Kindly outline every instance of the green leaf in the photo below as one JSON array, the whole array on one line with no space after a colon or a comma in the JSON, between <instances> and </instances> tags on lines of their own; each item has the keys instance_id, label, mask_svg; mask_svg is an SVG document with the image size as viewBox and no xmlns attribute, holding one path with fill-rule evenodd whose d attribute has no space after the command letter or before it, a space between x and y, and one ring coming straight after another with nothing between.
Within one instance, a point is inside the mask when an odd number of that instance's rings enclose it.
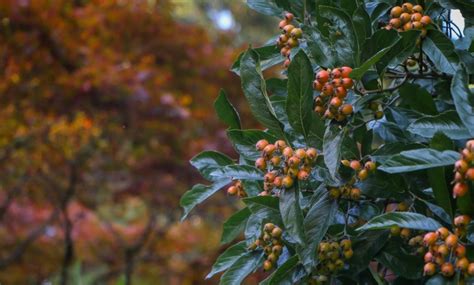
<instances>
[{"instance_id":1,"label":"green leaf","mask_svg":"<svg viewBox=\"0 0 474 285\"><path fill-rule=\"evenodd\" d=\"M435 116L427 116L419 119L411 123L408 127L408 131L414 134L424 137L428 138L432 138L437 132L440 132L452 139L457 140L467 139L471 137L469 131L462 122L455 110L450 110Z\"/></svg>"},{"instance_id":2,"label":"green leaf","mask_svg":"<svg viewBox=\"0 0 474 285\"><path fill-rule=\"evenodd\" d=\"M254 252L249 252L243 255L236 260L227 270L222 276L219 284L224 285L240 285L245 278L251 273L257 269L262 263L264 258L261 252L256 251Z\"/></svg>"},{"instance_id":3,"label":"green leaf","mask_svg":"<svg viewBox=\"0 0 474 285\"><path fill-rule=\"evenodd\" d=\"M349 268L344 270L343 274L348 275L354 277L367 268L369 264L376 254L383 248L387 241L389 236L389 231L368 231L362 233L353 239L353 246L352 246L354 254L351 259L348 260Z\"/></svg>"},{"instance_id":4,"label":"green leaf","mask_svg":"<svg viewBox=\"0 0 474 285\"><path fill-rule=\"evenodd\" d=\"M213 184L209 186L204 185L200 184L195 185L192 189L188 191L181 197L180 202L180 206L184 208L184 213L181 220L184 220L192 209L197 205L201 203L208 198L232 181L229 179L223 179L225 180L218 181Z\"/></svg>"},{"instance_id":5,"label":"green leaf","mask_svg":"<svg viewBox=\"0 0 474 285\"><path fill-rule=\"evenodd\" d=\"M390 49L398 42L396 42L392 44L392 45L385 48L376 53L376 54L363 63L360 67L354 69L351 73L351 78L353 78L357 80L360 80L365 73L373 66L382 59L385 54L390 51Z\"/></svg>"},{"instance_id":6,"label":"green leaf","mask_svg":"<svg viewBox=\"0 0 474 285\"><path fill-rule=\"evenodd\" d=\"M280 49L275 45L268 45L252 49L259 55L260 61L261 71L265 71L269 68L282 63L285 59L285 57L281 56ZM231 71L240 76L240 66L241 60L245 52L242 52L238 57L231 67Z\"/></svg>"},{"instance_id":7,"label":"green leaf","mask_svg":"<svg viewBox=\"0 0 474 285\"><path fill-rule=\"evenodd\" d=\"M426 285L459 285L459 274L457 274L452 278L446 278L439 274L430 278L425 284Z\"/></svg>"},{"instance_id":8,"label":"green leaf","mask_svg":"<svg viewBox=\"0 0 474 285\"><path fill-rule=\"evenodd\" d=\"M337 55L338 59L337 63L340 65L356 66L358 61L357 55L359 54L359 41L355 33L355 30L351 18L344 11L334 7L321 5L319 7L319 12L321 16L328 19L330 23L330 32L329 39Z\"/></svg>"},{"instance_id":9,"label":"green leaf","mask_svg":"<svg viewBox=\"0 0 474 285\"><path fill-rule=\"evenodd\" d=\"M342 143L344 139L344 131L335 126L330 126L332 127L327 128L325 133L323 141L323 149L324 161L331 175L335 177L340 165L341 155Z\"/></svg>"},{"instance_id":10,"label":"green leaf","mask_svg":"<svg viewBox=\"0 0 474 285\"><path fill-rule=\"evenodd\" d=\"M254 50L250 49L242 56L240 70L241 79L243 92L249 104L250 109L255 118L266 127L284 136L283 131L283 126L278 120L269 99L267 94L265 81L261 72L259 56Z\"/></svg>"},{"instance_id":11,"label":"green leaf","mask_svg":"<svg viewBox=\"0 0 474 285\"><path fill-rule=\"evenodd\" d=\"M219 256L214 264L210 273L206 277L207 280L216 274L223 271L227 269L234 263L242 256L247 253L248 253L247 246L245 241L242 241L230 247L226 250Z\"/></svg>"},{"instance_id":12,"label":"green leaf","mask_svg":"<svg viewBox=\"0 0 474 285\"><path fill-rule=\"evenodd\" d=\"M324 67L335 67L337 64L337 56L336 52L328 38L323 35L316 27L307 26L303 26L303 36L307 43L307 50L310 57L314 60L317 65Z\"/></svg>"},{"instance_id":13,"label":"green leaf","mask_svg":"<svg viewBox=\"0 0 474 285\"><path fill-rule=\"evenodd\" d=\"M412 110L417 111L423 114L434 115L438 114L434 101L431 94L425 89L416 84L409 83L405 83L400 87L399 92L400 96L402 100L401 104L402 107L406 105L412 109Z\"/></svg>"},{"instance_id":14,"label":"green leaf","mask_svg":"<svg viewBox=\"0 0 474 285\"><path fill-rule=\"evenodd\" d=\"M402 228L406 228L418 230L434 231L441 227L439 223L431 218L425 216L417 213L409 212L389 212L376 217L370 220L364 225L357 229L357 231L375 230L384 229L388 229L391 227L396 225Z\"/></svg>"},{"instance_id":15,"label":"green leaf","mask_svg":"<svg viewBox=\"0 0 474 285\"><path fill-rule=\"evenodd\" d=\"M452 213L451 215L447 212L441 207L437 205L424 200L419 199L428 207L429 210L443 222L449 225L452 224L453 219L452 217Z\"/></svg>"},{"instance_id":16,"label":"green leaf","mask_svg":"<svg viewBox=\"0 0 474 285\"><path fill-rule=\"evenodd\" d=\"M221 244L229 243L235 239L244 229L251 212L248 208L243 208L243 209L233 214L228 220L224 222L223 227L223 232L221 238Z\"/></svg>"},{"instance_id":17,"label":"green leaf","mask_svg":"<svg viewBox=\"0 0 474 285\"><path fill-rule=\"evenodd\" d=\"M465 66L461 64L457 69L452 81L451 86L451 92L455 105L457 112L465 126L468 128L472 136L474 136L474 95L469 88L469 77Z\"/></svg>"},{"instance_id":18,"label":"green leaf","mask_svg":"<svg viewBox=\"0 0 474 285\"><path fill-rule=\"evenodd\" d=\"M223 122L228 125L230 129L240 129L241 127L240 117L238 113L234 107L229 101L224 90L220 90L219 95L214 103L214 107L219 118Z\"/></svg>"},{"instance_id":19,"label":"green leaf","mask_svg":"<svg viewBox=\"0 0 474 285\"><path fill-rule=\"evenodd\" d=\"M329 227L332 223L337 210L337 202L329 198L329 196L326 190L309 210L303 222L306 236L308 239L303 247L298 249L297 251L303 264L308 271L315 266L317 256L315 253L319 244L325 235ZM320 195L319 193L314 195Z\"/></svg>"},{"instance_id":20,"label":"green leaf","mask_svg":"<svg viewBox=\"0 0 474 285\"><path fill-rule=\"evenodd\" d=\"M217 169L234 163L232 159L225 155L219 152L213 151L205 151L193 157L190 161L191 165L197 169L201 174L205 178L214 182L215 178L211 176L211 173Z\"/></svg>"},{"instance_id":21,"label":"green leaf","mask_svg":"<svg viewBox=\"0 0 474 285\"><path fill-rule=\"evenodd\" d=\"M404 62L407 58L413 54L416 47L416 42L419 37L420 33L419 31L412 30L406 32L400 33L401 38L382 58L377 64L377 68L379 75L383 72L387 66L396 65L400 63L400 62ZM390 36L390 33L384 35L383 37ZM373 34L375 36L378 32ZM370 39L369 42L370 45Z\"/></svg>"},{"instance_id":22,"label":"green leaf","mask_svg":"<svg viewBox=\"0 0 474 285\"><path fill-rule=\"evenodd\" d=\"M283 16L284 10L280 7L278 6L277 1L271 0L247 0L247 5L252 9L262 14L270 16L279 16L279 17Z\"/></svg>"},{"instance_id":23,"label":"green leaf","mask_svg":"<svg viewBox=\"0 0 474 285\"><path fill-rule=\"evenodd\" d=\"M406 186L403 180L400 176L394 175L390 175L381 171L377 171L369 176L366 180L357 183L357 187L360 188L363 194L369 197L378 198L402 198L406 195L405 192Z\"/></svg>"},{"instance_id":24,"label":"green leaf","mask_svg":"<svg viewBox=\"0 0 474 285\"><path fill-rule=\"evenodd\" d=\"M246 165L229 165L214 170L210 175L212 177L216 179L227 178L234 180L263 180L264 174L258 169L252 166Z\"/></svg>"},{"instance_id":25,"label":"green leaf","mask_svg":"<svg viewBox=\"0 0 474 285\"><path fill-rule=\"evenodd\" d=\"M260 285L287 285L298 284L301 280L306 274L303 267L299 266L299 259L297 255L294 255L287 260L272 273L267 279L263 281Z\"/></svg>"},{"instance_id":26,"label":"green leaf","mask_svg":"<svg viewBox=\"0 0 474 285\"><path fill-rule=\"evenodd\" d=\"M233 145L234 149L242 156L247 159L251 160L255 160L261 156L261 152L256 149L256 144L260 139L265 139L271 143L276 142L277 138L263 131L259 130L239 130L236 129L232 130L228 130L227 133L229 139Z\"/></svg>"},{"instance_id":27,"label":"green leaf","mask_svg":"<svg viewBox=\"0 0 474 285\"><path fill-rule=\"evenodd\" d=\"M352 14L352 19L356 35L359 40L360 44L364 42L366 38L370 36L372 31L371 28L371 22L370 17L366 11L365 7L361 4L360 6L356 8L354 12L348 14ZM348 1L353 3L356 1L350 0Z\"/></svg>"},{"instance_id":28,"label":"green leaf","mask_svg":"<svg viewBox=\"0 0 474 285\"><path fill-rule=\"evenodd\" d=\"M410 279L418 279L422 277L423 271L424 261L420 258L414 258L413 255L409 254L405 252L403 244L396 242L391 242L386 245L376 257L376 260L383 264L385 266L393 271L397 276L401 276Z\"/></svg>"},{"instance_id":29,"label":"green leaf","mask_svg":"<svg viewBox=\"0 0 474 285\"><path fill-rule=\"evenodd\" d=\"M244 198L243 201L249 208L254 214L262 208L266 208L275 211L279 212L279 199L275 197L269 196L258 196L256 197Z\"/></svg>"},{"instance_id":30,"label":"green leaf","mask_svg":"<svg viewBox=\"0 0 474 285\"><path fill-rule=\"evenodd\" d=\"M455 74L459 62L459 58L455 51L454 45L448 37L442 32L434 29L429 29L427 35L422 44L423 50L430 59L434 64L437 69L442 72L449 74Z\"/></svg>"},{"instance_id":31,"label":"green leaf","mask_svg":"<svg viewBox=\"0 0 474 285\"><path fill-rule=\"evenodd\" d=\"M286 103L286 110L290 124L294 130L302 134L306 139L308 138L311 126L313 110L312 106L313 104L313 93L312 84L314 77L310 61L304 52L301 49L292 60L288 70L288 95Z\"/></svg>"},{"instance_id":32,"label":"green leaf","mask_svg":"<svg viewBox=\"0 0 474 285\"><path fill-rule=\"evenodd\" d=\"M290 189L282 189L280 193L279 202L280 200L279 207L281 214L283 223L286 231L297 244L303 245L305 239L303 227L303 214L300 207L299 202L299 191L294 187Z\"/></svg>"},{"instance_id":33,"label":"green leaf","mask_svg":"<svg viewBox=\"0 0 474 285\"><path fill-rule=\"evenodd\" d=\"M452 151L442 151L442 152L426 148L424 149L420 149L404 151L397 155L392 156L389 160L385 161L378 169L389 173L401 173L440 167L452 165L459 157L459 153Z\"/></svg>"}]
</instances>

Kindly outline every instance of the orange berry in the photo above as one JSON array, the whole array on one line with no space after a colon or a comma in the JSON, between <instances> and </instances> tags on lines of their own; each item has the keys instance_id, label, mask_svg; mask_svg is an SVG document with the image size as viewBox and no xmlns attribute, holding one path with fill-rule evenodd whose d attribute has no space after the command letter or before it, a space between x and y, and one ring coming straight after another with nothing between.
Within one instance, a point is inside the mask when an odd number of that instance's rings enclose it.
<instances>
[{"instance_id":1,"label":"orange berry","mask_svg":"<svg viewBox=\"0 0 474 285\"><path fill-rule=\"evenodd\" d=\"M469 166L467 162L463 160L459 160L457 161L456 161L454 166L455 170L463 174L468 170Z\"/></svg>"},{"instance_id":2,"label":"orange berry","mask_svg":"<svg viewBox=\"0 0 474 285\"><path fill-rule=\"evenodd\" d=\"M342 86L347 89L349 89L353 87L353 80L350 78L342 78Z\"/></svg>"},{"instance_id":3,"label":"orange berry","mask_svg":"<svg viewBox=\"0 0 474 285\"><path fill-rule=\"evenodd\" d=\"M402 25L402 23L400 19L398 18L393 18L389 21L389 25L394 28L397 29Z\"/></svg>"},{"instance_id":4,"label":"orange berry","mask_svg":"<svg viewBox=\"0 0 474 285\"><path fill-rule=\"evenodd\" d=\"M390 232L392 236L399 236L401 231L400 227L396 225L395 225L390 228Z\"/></svg>"},{"instance_id":5,"label":"orange berry","mask_svg":"<svg viewBox=\"0 0 474 285\"><path fill-rule=\"evenodd\" d=\"M420 5L415 5L412 10L415 12L419 13L423 13L423 7Z\"/></svg>"},{"instance_id":6,"label":"orange berry","mask_svg":"<svg viewBox=\"0 0 474 285\"><path fill-rule=\"evenodd\" d=\"M353 108L351 104L346 104L341 107L341 112L342 114L347 116L351 114L352 114L353 110Z\"/></svg>"},{"instance_id":7,"label":"orange berry","mask_svg":"<svg viewBox=\"0 0 474 285\"><path fill-rule=\"evenodd\" d=\"M273 265L273 263L271 261L267 260L265 260L263 264L263 267L264 271L268 271L272 269Z\"/></svg>"},{"instance_id":8,"label":"orange berry","mask_svg":"<svg viewBox=\"0 0 474 285\"><path fill-rule=\"evenodd\" d=\"M334 87L329 83L325 83L322 90L322 94L326 96L330 96L333 95L334 89Z\"/></svg>"},{"instance_id":9,"label":"orange berry","mask_svg":"<svg viewBox=\"0 0 474 285\"><path fill-rule=\"evenodd\" d=\"M469 151L474 152L474 140L470 140L466 143L466 147Z\"/></svg>"},{"instance_id":10,"label":"orange berry","mask_svg":"<svg viewBox=\"0 0 474 285\"><path fill-rule=\"evenodd\" d=\"M277 178L276 176L273 182L273 183L276 188L280 188L282 185L282 179L279 175Z\"/></svg>"},{"instance_id":11,"label":"orange berry","mask_svg":"<svg viewBox=\"0 0 474 285\"><path fill-rule=\"evenodd\" d=\"M376 164L374 162L370 161L369 161L367 162L366 162L364 167L369 171L374 171L376 168Z\"/></svg>"},{"instance_id":12,"label":"orange berry","mask_svg":"<svg viewBox=\"0 0 474 285\"><path fill-rule=\"evenodd\" d=\"M361 165L359 161L355 160L352 160L350 163L350 167L355 170L356 170L356 171L361 169Z\"/></svg>"},{"instance_id":13,"label":"orange berry","mask_svg":"<svg viewBox=\"0 0 474 285\"><path fill-rule=\"evenodd\" d=\"M462 155L463 160L467 161L468 162L472 162L474 159L474 153L465 148L466 149L463 149L461 153Z\"/></svg>"},{"instance_id":14,"label":"orange berry","mask_svg":"<svg viewBox=\"0 0 474 285\"><path fill-rule=\"evenodd\" d=\"M238 191L237 187L233 186L230 186L227 190L227 192L228 194L234 196L232 195L236 195Z\"/></svg>"},{"instance_id":15,"label":"orange berry","mask_svg":"<svg viewBox=\"0 0 474 285\"><path fill-rule=\"evenodd\" d=\"M265 170L267 166L266 162L264 158L261 157L256 160L255 165L257 168L261 170Z\"/></svg>"},{"instance_id":16,"label":"orange berry","mask_svg":"<svg viewBox=\"0 0 474 285\"><path fill-rule=\"evenodd\" d=\"M396 6L391 9L390 15L392 18L396 18L400 17L401 13L402 15L403 9L401 7L397 6Z\"/></svg>"},{"instance_id":17,"label":"orange berry","mask_svg":"<svg viewBox=\"0 0 474 285\"><path fill-rule=\"evenodd\" d=\"M292 168L297 168L301 161L297 156L293 156L288 159L288 165Z\"/></svg>"},{"instance_id":18,"label":"orange berry","mask_svg":"<svg viewBox=\"0 0 474 285\"><path fill-rule=\"evenodd\" d=\"M284 20L281 20L279 23L279 28L282 29L286 26L288 25L288 21Z\"/></svg>"},{"instance_id":19,"label":"orange berry","mask_svg":"<svg viewBox=\"0 0 474 285\"><path fill-rule=\"evenodd\" d=\"M408 239L410 237L411 233L410 229L406 228L403 228L400 233L400 236L405 239Z\"/></svg>"},{"instance_id":20,"label":"orange berry","mask_svg":"<svg viewBox=\"0 0 474 285\"><path fill-rule=\"evenodd\" d=\"M323 85L320 81L316 80L314 80L313 83L313 89L317 90L318 91L322 91L323 87Z\"/></svg>"},{"instance_id":21,"label":"orange berry","mask_svg":"<svg viewBox=\"0 0 474 285\"><path fill-rule=\"evenodd\" d=\"M349 78L350 76L351 71L352 73L352 68L347 66L344 66L340 68L342 78Z\"/></svg>"},{"instance_id":22,"label":"orange berry","mask_svg":"<svg viewBox=\"0 0 474 285\"><path fill-rule=\"evenodd\" d=\"M270 156L275 152L276 148L276 146L272 144L268 144L268 145L264 147L263 152L264 155L266 156Z\"/></svg>"},{"instance_id":23,"label":"orange berry","mask_svg":"<svg viewBox=\"0 0 474 285\"><path fill-rule=\"evenodd\" d=\"M415 30L421 30L423 28L423 24L422 26L421 22L412 22L412 24L411 28Z\"/></svg>"},{"instance_id":24,"label":"orange berry","mask_svg":"<svg viewBox=\"0 0 474 285\"><path fill-rule=\"evenodd\" d=\"M361 190L357 188L352 188L354 189L351 189L350 195L351 199L356 201L360 199L361 195Z\"/></svg>"},{"instance_id":25,"label":"orange berry","mask_svg":"<svg viewBox=\"0 0 474 285\"><path fill-rule=\"evenodd\" d=\"M347 96L347 90L342 86L340 86L336 88L335 94L338 98L343 99Z\"/></svg>"},{"instance_id":26,"label":"orange berry","mask_svg":"<svg viewBox=\"0 0 474 285\"><path fill-rule=\"evenodd\" d=\"M469 189L467 184L461 182L457 182L454 187L453 190L453 196L454 198L458 197L462 197L466 195Z\"/></svg>"},{"instance_id":27,"label":"orange berry","mask_svg":"<svg viewBox=\"0 0 474 285\"><path fill-rule=\"evenodd\" d=\"M422 14L420 13L414 13L413 15L412 13L411 20L413 22L419 22L421 20L422 16Z\"/></svg>"},{"instance_id":28,"label":"orange berry","mask_svg":"<svg viewBox=\"0 0 474 285\"><path fill-rule=\"evenodd\" d=\"M309 173L307 171L303 170L299 170L297 175L298 179L299 180L304 181L302 180L307 180L309 177Z\"/></svg>"},{"instance_id":29,"label":"orange berry","mask_svg":"<svg viewBox=\"0 0 474 285\"><path fill-rule=\"evenodd\" d=\"M464 271L468 270L469 264L469 262L467 258L465 257L461 257L463 258L458 258L457 262L456 263L456 268L462 271Z\"/></svg>"},{"instance_id":30,"label":"orange berry","mask_svg":"<svg viewBox=\"0 0 474 285\"><path fill-rule=\"evenodd\" d=\"M408 2L407 2L403 4L402 7L403 11L409 13L411 13L413 9L413 4L412 4Z\"/></svg>"},{"instance_id":31,"label":"orange berry","mask_svg":"<svg viewBox=\"0 0 474 285\"><path fill-rule=\"evenodd\" d=\"M448 262L445 262L441 267L441 273L446 277L451 277L454 273L454 268L452 264Z\"/></svg>"},{"instance_id":32,"label":"orange berry","mask_svg":"<svg viewBox=\"0 0 474 285\"><path fill-rule=\"evenodd\" d=\"M400 20L402 25L406 24L406 23L410 22L411 18L411 15L410 14L405 12L406 13L402 13L400 16Z\"/></svg>"},{"instance_id":33,"label":"orange berry","mask_svg":"<svg viewBox=\"0 0 474 285\"><path fill-rule=\"evenodd\" d=\"M325 70L323 70L319 71L316 75L316 80L317 80L321 83L323 84L327 82L328 82L329 78L329 72Z\"/></svg>"},{"instance_id":34,"label":"orange berry","mask_svg":"<svg viewBox=\"0 0 474 285\"><path fill-rule=\"evenodd\" d=\"M452 234L450 234L445 240L445 244L450 248L452 248L456 246L457 246L458 242L458 239L456 235Z\"/></svg>"},{"instance_id":35,"label":"orange berry","mask_svg":"<svg viewBox=\"0 0 474 285\"><path fill-rule=\"evenodd\" d=\"M260 151L261 151L270 143L267 140L263 139L261 140L259 140L256 144L256 149Z\"/></svg>"},{"instance_id":36,"label":"orange berry","mask_svg":"<svg viewBox=\"0 0 474 285\"><path fill-rule=\"evenodd\" d=\"M314 160L317 156L318 154L316 149L314 148L310 148L306 150L306 155L309 159Z\"/></svg>"},{"instance_id":37,"label":"orange berry","mask_svg":"<svg viewBox=\"0 0 474 285\"><path fill-rule=\"evenodd\" d=\"M461 216L457 216L454 220L454 223L456 227L460 227L462 228L466 226L470 223L471 219L468 215L459 215Z\"/></svg>"},{"instance_id":38,"label":"orange berry","mask_svg":"<svg viewBox=\"0 0 474 285\"><path fill-rule=\"evenodd\" d=\"M306 151L303 149L297 149L295 152L295 154L298 158L303 159L306 157Z\"/></svg>"},{"instance_id":39,"label":"orange berry","mask_svg":"<svg viewBox=\"0 0 474 285\"><path fill-rule=\"evenodd\" d=\"M436 231L440 239L446 239L446 238L449 234L449 230L447 228L443 227L441 228L440 228Z\"/></svg>"},{"instance_id":40,"label":"orange berry","mask_svg":"<svg viewBox=\"0 0 474 285\"><path fill-rule=\"evenodd\" d=\"M474 276L474 263L470 263L468 267L467 273L471 276Z\"/></svg>"},{"instance_id":41,"label":"orange berry","mask_svg":"<svg viewBox=\"0 0 474 285\"><path fill-rule=\"evenodd\" d=\"M334 78L340 78L342 74L340 70L337 68L333 69L331 72L331 76Z\"/></svg>"},{"instance_id":42,"label":"orange berry","mask_svg":"<svg viewBox=\"0 0 474 285\"><path fill-rule=\"evenodd\" d=\"M474 168L470 168L466 171L465 178L470 181L474 181Z\"/></svg>"},{"instance_id":43,"label":"orange berry","mask_svg":"<svg viewBox=\"0 0 474 285\"><path fill-rule=\"evenodd\" d=\"M288 12L286 12L285 15L285 19L289 22L290 22L294 19L294 15L292 13Z\"/></svg>"},{"instance_id":44,"label":"orange berry","mask_svg":"<svg viewBox=\"0 0 474 285\"><path fill-rule=\"evenodd\" d=\"M289 24L283 27L283 32L288 36L290 36L291 31L295 28L293 25Z\"/></svg>"},{"instance_id":45,"label":"orange berry","mask_svg":"<svg viewBox=\"0 0 474 285\"><path fill-rule=\"evenodd\" d=\"M430 246L435 244L438 237L436 233L432 232L430 232L424 235L423 241L426 246Z\"/></svg>"},{"instance_id":46,"label":"orange berry","mask_svg":"<svg viewBox=\"0 0 474 285\"><path fill-rule=\"evenodd\" d=\"M458 245L456 248L455 253L456 257L460 258L465 257L466 253L466 248L462 245Z\"/></svg>"},{"instance_id":47,"label":"orange berry","mask_svg":"<svg viewBox=\"0 0 474 285\"><path fill-rule=\"evenodd\" d=\"M294 181L292 177L287 175L287 176L284 177L282 181L282 185L286 188L291 188L293 185Z\"/></svg>"},{"instance_id":48,"label":"orange berry","mask_svg":"<svg viewBox=\"0 0 474 285\"><path fill-rule=\"evenodd\" d=\"M430 23L432 22L430 17L428 16L423 16L420 20L421 23L425 26L432 24Z\"/></svg>"},{"instance_id":49,"label":"orange berry","mask_svg":"<svg viewBox=\"0 0 474 285\"><path fill-rule=\"evenodd\" d=\"M431 252L427 252L424 256L424 262L427 263L432 262L433 258L434 258Z\"/></svg>"},{"instance_id":50,"label":"orange berry","mask_svg":"<svg viewBox=\"0 0 474 285\"><path fill-rule=\"evenodd\" d=\"M358 174L357 173L358 178L362 181L366 179L367 179L368 175L368 171L365 169L361 169L363 170L360 170Z\"/></svg>"},{"instance_id":51,"label":"orange berry","mask_svg":"<svg viewBox=\"0 0 474 285\"><path fill-rule=\"evenodd\" d=\"M330 105L334 106L335 108L339 108L342 104L341 98L340 100L338 97L333 97L330 102Z\"/></svg>"},{"instance_id":52,"label":"orange berry","mask_svg":"<svg viewBox=\"0 0 474 285\"><path fill-rule=\"evenodd\" d=\"M284 157L288 158L293 156L293 149L290 147L286 147L285 149L284 147L283 153Z\"/></svg>"},{"instance_id":53,"label":"orange berry","mask_svg":"<svg viewBox=\"0 0 474 285\"><path fill-rule=\"evenodd\" d=\"M450 251L448 247L446 245L442 244L438 246L437 253L440 255L438 256L444 257L448 255Z\"/></svg>"},{"instance_id":54,"label":"orange berry","mask_svg":"<svg viewBox=\"0 0 474 285\"><path fill-rule=\"evenodd\" d=\"M424 275L430 276L434 274L436 271L436 266L435 264L430 262L430 263L425 264L424 269Z\"/></svg>"}]
</instances>

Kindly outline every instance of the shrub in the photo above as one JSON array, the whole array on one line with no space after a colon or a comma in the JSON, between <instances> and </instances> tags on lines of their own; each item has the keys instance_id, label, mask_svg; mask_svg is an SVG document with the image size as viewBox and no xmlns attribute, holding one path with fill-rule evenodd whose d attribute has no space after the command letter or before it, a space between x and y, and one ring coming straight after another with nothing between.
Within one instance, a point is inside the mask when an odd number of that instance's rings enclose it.
<instances>
[{"instance_id":1,"label":"shrub","mask_svg":"<svg viewBox=\"0 0 474 285\"><path fill-rule=\"evenodd\" d=\"M263 284L453 284L470 281L474 270L473 256L474 228L469 215L474 214L473 192L474 164L474 99L469 83L473 71L472 4L460 1L419 1L415 3L400 3L393 1L265 1L249 0L248 5L261 13L281 17L280 28L282 33L276 43L244 51L231 68L240 75L242 88L254 117L264 126L264 130L243 129L238 113L222 92L214 104L219 118L228 125L227 134L240 158L236 161L216 151L204 151L190 161L211 184L195 186L181 198L185 218L193 208L221 189L242 199L244 206L223 224L222 244L239 241L228 248L217 260L208 277L223 271L220 284L239 284L251 273L261 270L267 271ZM450 19L451 8L459 8L466 19L465 37ZM283 78L264 78L262 71L277 64L284 65Z\"/></svg>"}]
</instances>

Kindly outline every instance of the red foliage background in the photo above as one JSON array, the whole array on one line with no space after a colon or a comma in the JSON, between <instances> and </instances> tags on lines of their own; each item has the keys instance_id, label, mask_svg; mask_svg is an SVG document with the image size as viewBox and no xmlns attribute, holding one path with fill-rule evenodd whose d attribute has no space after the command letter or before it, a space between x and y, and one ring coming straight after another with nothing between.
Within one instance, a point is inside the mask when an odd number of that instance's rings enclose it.
<instances>
[{"instance_id":1,"label":"red foliage background","mask_svg":"<svg viewBox=\"0 0 474 285\"><path fill-rule=\"evenodd\" d=\"M186 161L201 149L218 149L227 153L231 150L224 140L225 134L212 109L212 103L221 86L227 86L231 97L238 98L239 83L228 70L237 52L226 44L230 41L222 35L211 39L202 28L176 22L170 14L173 8L169 1L74 0L0 0L1 35L0 40L0 172L0 284L37 284L48 279L63 284L79 276L84 282L116 284L117 280L135 284L210 284L203 279L219 248L219 228L215 225L230 213L228 199L213 199L213 211L206 211L206 221L216 220L216 224L205 223L202 218L192 217L184 223L178 222L181 211L178 206L179 197L194 180L195 174Z\"/></svg>"}]
</instances>

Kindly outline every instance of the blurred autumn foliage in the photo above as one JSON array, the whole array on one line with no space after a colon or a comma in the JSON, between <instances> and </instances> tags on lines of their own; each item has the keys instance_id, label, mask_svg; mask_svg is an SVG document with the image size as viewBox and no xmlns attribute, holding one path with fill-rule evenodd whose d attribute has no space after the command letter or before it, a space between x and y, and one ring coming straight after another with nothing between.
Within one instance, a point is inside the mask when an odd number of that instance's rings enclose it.
<instances>
[{"instance_id":1,"label":"blurred autumn foliage","mask_svg":"<svg viewBox=\"0 0 474 285\"><path fill-rule=\"evenodd\" d=\"M204 29L176 22L170 14L173 8L169 1L74 0L2 0L0 4L1 33L0 40L0 173L0 284L38 284L48 281L58 284L73 284L74 272L88 280L85 284L130 284L133 276L133 284L210 284L203 279L219 247L219 228L195 217L184 223L178 222L181 211L177 206L179 197L186 187L194 182L195 173L186 162L197 150L213 148L229 153L229 148L221 139L225 135L211 108L220 86L227 86L231 97L237 97L238 83L227 70L237 53L224 43L230 40L220 35L210 38ZM225 199L214 202L214 216L206 220L220 220L228 215L228 205Z\"/></svg>"}]
</instances>

